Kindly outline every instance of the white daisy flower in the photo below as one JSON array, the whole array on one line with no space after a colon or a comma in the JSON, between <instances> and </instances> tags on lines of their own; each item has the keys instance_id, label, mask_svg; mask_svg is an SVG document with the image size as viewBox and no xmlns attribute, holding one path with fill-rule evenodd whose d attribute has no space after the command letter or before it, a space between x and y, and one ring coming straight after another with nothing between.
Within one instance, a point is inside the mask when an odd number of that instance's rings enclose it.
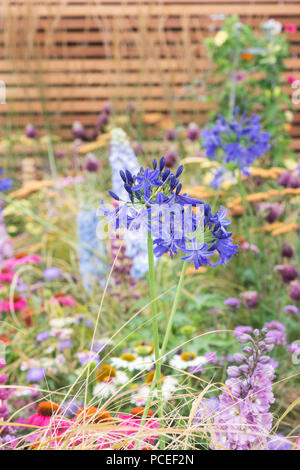
<instances>
[{"instance_id":1,"label":"white daisy flower","mask_svg":"<svg viewBox=\"0 0 300 470\"><path fill-rule=\"evenodd\" d=\"M203 365L207 363L207 359L203 356L197 356L196 354L192 353L185 352L181 354L177 354L170 360L170 365L176 369L185 370L191 368L189 367L194 367Z\"/></svg>"},{"instance_id":2,"label":"white daisy flower","mask_svg":"<svg viewBox=\"0 0 300 470\"><path fill-rule=\"evenodd\" d=\"M153 366L153 356L148 356L144 357L136 355L132 353L125 353L118 357L113 357L111 360L112 365L117 368L122 368L130 370L128 371L141 370L150 370Z\"/></svg>"},{"instance_id":3,"label":"white daisy flower","mask_svg":"<svg viewBox=\"0 0 300 470\"><path fill-rule=\"evenodd\" d=\"M109 396L114 394L117 390L118 386L122 385L127 383L129 379L126 373L122 371L117 370L113 367L107 364L102 364L104 365L100 365L96 372L96 380L97 382L93 390L93 394L100 397L106 398Z\"/></svg>"}]
</instances>

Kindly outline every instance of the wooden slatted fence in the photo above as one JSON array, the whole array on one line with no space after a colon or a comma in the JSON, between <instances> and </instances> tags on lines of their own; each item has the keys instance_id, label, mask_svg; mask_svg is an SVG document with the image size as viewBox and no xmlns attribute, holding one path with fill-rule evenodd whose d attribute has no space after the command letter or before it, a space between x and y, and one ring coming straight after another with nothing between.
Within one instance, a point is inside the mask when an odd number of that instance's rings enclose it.
<instances>
[{"instance_id":1,"label":"wooden slatted fence","mask_svg":"<svg viewBox=\"0 0 300 470\"><path fill-rule=\"evenodd\" d=\"M298 25L298 33L289 36L291 57L286 61L287 74L292 74L300 79L300 1L244 0L143 0L113 1L82 0L3 0L0 9L0 78L6 85L6 104L0 104L0 125L3 134L23 127L30 122L41 128L49 121L53 130L65 139L71 139L70 126L74 120L81 120L88 128L92 127L105 102L111 99L116 109L124 109L129 100L135 102L137 108L144 112L176 113L183 123L189 122L197 112L198 122L205 122L207 113L214 105L198 101L191 102L183 98L183 88L198 77L202 77L209 65L203 42L206 37L214 35L223 22L224 15L239 14L242 21L257 28L262 21L273 18L284 24L292 23ZM292 128L293 148L300 151L300 106L298 106Z\"/></svg>"}]
</instances>

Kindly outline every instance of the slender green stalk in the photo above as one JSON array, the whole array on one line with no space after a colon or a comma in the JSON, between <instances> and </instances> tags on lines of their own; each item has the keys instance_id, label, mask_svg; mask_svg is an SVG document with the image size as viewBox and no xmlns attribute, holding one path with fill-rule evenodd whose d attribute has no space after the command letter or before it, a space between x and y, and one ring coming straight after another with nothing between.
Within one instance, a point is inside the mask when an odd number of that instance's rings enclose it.
<instances>
[{"instance_id":1,"label":"slender green stalk","mask_svg":"<svg viewBox=\"0 0 300 470\"><path fill-rule=\"evenodd\" d=\"M186 260L183 264L181 273L174 300L171 312L169 316L167 327L164 338L161 350L161 357L165 354L169 339L176 312L184 280L186 270L188 262Z\"/></svg>"},{"instance_id":2,"label":"slender green stalk","mask_svg":"<svg viewBox=\"0 0 300 470\"><path fill-rule=\"evenodd\" d=\"M153 333L154 344L155 364L155 372L152 384L145 408L144 413L142 419L142 426L144 422L145 422L153 395L155 384L157 381L158 401L158 405L159 425L161 428L162 422L162 395L161 370L160 353L159 342L158 321L157 317L158 313L157 304L157 295L155 277L154 257L152 236L150 232L148 232L147 244L148 252L149 278L149 288L150 294L152 315ZM160 438L160 448L162 449L164 446L162 441Z\"/></svg>"}]
</instances>

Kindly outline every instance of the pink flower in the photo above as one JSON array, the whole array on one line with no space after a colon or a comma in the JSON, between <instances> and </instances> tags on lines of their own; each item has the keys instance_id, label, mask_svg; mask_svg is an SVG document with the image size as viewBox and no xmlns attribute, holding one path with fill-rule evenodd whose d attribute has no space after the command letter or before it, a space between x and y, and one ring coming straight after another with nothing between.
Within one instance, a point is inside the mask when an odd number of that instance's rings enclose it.
<instances>
[{"instance_id":1,"label":"pink flower","mask_svg":"<svg viewBox=\"0 0 300 470\"><path fill-rule=\"evenodd\" d=\"M288 75L287 78L287 80L288 84L292 85L296 80L296 77L292 75Z\"/></svg>"},{"instance_id":2,"label":"pink flower","mask_svg":"<svg viewBox=\"0 0 300 470\"><path fill-rule=\"evenodd\" d=\"M65 305L70 307L74 307L76 306L76 302L74 298L72 296L68 296L62 293L59 292L53 295L55 296L51 298L50 301L53 305L54 304L57 302L61 305Z\"/></svg>"},{"instance_id":3,"label":"pink flower","mask_svg":"<svg viewBox=\"0 0 300 470\"><path fill-rule=\"evenodd\" d=\"M26 424L34 426L44 427L48 425L51 419L52 415L59 411L59 406L57 403L49 401L45 401L40 403L39 403L37 407L37 413L33 415L28 419Z\"/></svg>"},{"instance_id":4,"label":"pink flower","mask_svg":"<svg viewBox=\"0 0 300 470\"><path fill-rule=\"evenodd\" d=\"M287 32L292 33L296 33L297 31L297 26L293 24L287 24L286 26L285 24L284 30Z\"/></svg>"},{"instance_id":5,"label":"pink flower","mask_svg":"<svg viewBox=\"0 0 300 470\"><path fill-rule=\"evenodd\" d=\"M6 312L10 312L12 306L15 311L19 311L24 309L26 307L27 303L26 299L18 295L15 295L12 300L12 302L11 303L9 298L7 298L2 301L0 301L0 312L2 311Z\"/></svg>"},{"instance_id":6,"label":"pink flower","mask_svg":"<svg viewBox=\"0 0 300 470\"><path fill-rule=\"evenodd\" d=\"M12 281L14 274L14 272L6 269L3 269L0 273L0 282L2 282L10 284Z\"/></svg>"},{"instance_id":7,"label":"pink flower","mask_svg":"<svg viewBox=\"0 0 300 470\"><path fill-rule=\"evenodd\" d=\"M243 251L247 251L250 250L255 253L259 253L260 252L259 248L255 245L254 244L250 244L247 242L242 242L240 246Z\"/></svg>"},{"instance_id":8,"label":"pink flower","mask_svg":"<svg viewBox=\"0 0 300 470\"><path fill-rule=\"evenodd\" d=\"M39 255L28 255L25 253L21 253L12 258L11 258L5 261L4 265L4 269L11 270L15 268L15 267L19 265L28 264L32 263L33 264L40 263L41 259Z\"/></svg>"},{"instance_id":9,"label":"pink flower","mask_svg":"<svg viewBox=\"0 0 300 470\"><path fill-rule=\"evenodd\" d=\"M296 444L298 449L300 449L300 434L299 434L296 440Z\"/></svg>"}]
</instances>

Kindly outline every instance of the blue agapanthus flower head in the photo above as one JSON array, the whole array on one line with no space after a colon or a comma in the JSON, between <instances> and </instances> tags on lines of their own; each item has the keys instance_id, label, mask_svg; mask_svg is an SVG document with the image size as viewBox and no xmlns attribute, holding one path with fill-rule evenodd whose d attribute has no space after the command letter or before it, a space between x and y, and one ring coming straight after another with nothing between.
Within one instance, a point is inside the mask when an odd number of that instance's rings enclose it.
<instances>
[{"instance_id":1,"label":"blue agapanthus flower head","mask_svg":"<svg viewBox=\"0 0 300 470\"><path fill-rule=\"evenodd\" d=\"M0 192L8 191L11 187L13 183L11 179L2 176L3 174L3 170L0 169Z\"/></svg>"},{"instance_id":2,"label":"blue agapanthus flower head","mask_svg":"<svg viewBox=\"0 0 300 470\"><path fill-rule=\"evenodd\" d=\"M207 158L217 161L222 164L222 167L228 170L234 170L238 168L246 175L249 168L254 161L265 154L270 148L270 133L261 131L260 116L253 114L248 118L245 112L242 116L239 116L239 109L235 108L233 119L229 121L224 116L219 115L215 125L212 127L204 129L202 134L203 140L203 146L205 150ZM213 184L218 186L218 182L224 173L216 173Z\"/></svg>"},{"instance_id":3,"label":"blue agapanthus flower head","mask_svg":"<svg viewBox=\"0 0 300 470\"><path fill-rule=\"evenodd\" d=\"M209 204L191 197L182 191L181 175L184 167L180 165L176 172L172 173L169 168L165 168L165 160L163 156L159 161L153 160L152 168L140 168L136 175L127 170L120 172L124 188L128 195L128 199L122 200L119 194L109 191L110 196L119 202L117 206L110 209L106 208L102 200L102 212L113 225L116 230L121 228L133 232L143 231L145 239L150 232L153 241L154 253L158 258L167 252L173 258L178 253L184 255L182 259L194 265L197 270L200 266L215 266L226 263L237 251L238 247L233 244L231 237L232 233L228 231L229 219L226 218L227 210L221 207L219 212L213 213ZM218 258L212 263L213 258ZM120 193L123 194L123 188Z\"/></svg>"}]
</instances>

